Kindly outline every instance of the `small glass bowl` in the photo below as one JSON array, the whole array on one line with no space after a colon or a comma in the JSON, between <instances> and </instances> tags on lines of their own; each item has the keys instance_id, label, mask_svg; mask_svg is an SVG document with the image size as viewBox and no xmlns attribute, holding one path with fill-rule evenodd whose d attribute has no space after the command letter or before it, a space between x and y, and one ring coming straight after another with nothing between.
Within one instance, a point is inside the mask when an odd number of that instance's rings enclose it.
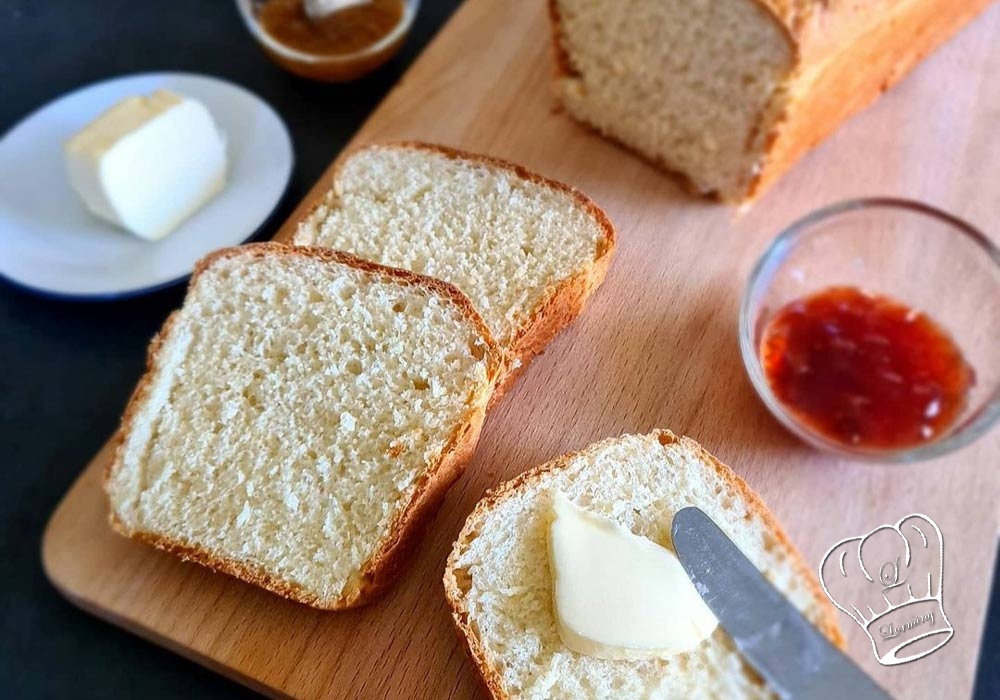
<instances>
[{"instance_id":1,"label":"small glass bowl","mask_svg":"<svg viewBox=\"0 0 1000 700\"><path fill-rule=\"evenodd\" d=\"M953 216L918 202L887 198L849 200L820 209L792 224L775 239L754 267L744 293L739 320L739 336L742 359L754 388L773 415L790 431L812 446L856 458L882 462L912 462L936 457L962 447L987 432L1000 416L1000 249L975 228ZM761 338L773 314L794 300L833 286L851 286L889 296L929 315L949 333L976 374L966 408L953 425L933 441L905 449L879 450L857 448L826 438L799 420L773 393L760 359Z\"/></svg>"},{"instance_id":2,"label":"small glass bowl","mask_svg":"<svg viewBox=\"0 0 1000 700\"><path fill-rule=\"evenodd\" d=\"M348 82L362 77L384 64L398 52L409 32L420 6L420 0L405 0L403 14L399 22L389 34L373 44L361 50L347 54L327 55L312 54L295 49L276 40L261 27L257 19L258 8L267 0L236 0L236 5L247 28L270 58L286 70L302 77L325 82Z\"/></svg>"}]
</instances>

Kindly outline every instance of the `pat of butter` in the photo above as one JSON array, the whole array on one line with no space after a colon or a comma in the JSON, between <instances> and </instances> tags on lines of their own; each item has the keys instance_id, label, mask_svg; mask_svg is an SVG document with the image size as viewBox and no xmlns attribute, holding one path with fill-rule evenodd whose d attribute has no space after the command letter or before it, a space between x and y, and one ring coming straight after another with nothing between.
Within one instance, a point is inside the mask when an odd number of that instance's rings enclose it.
<instances>
[{"instance_id":1,"label":"pat of butter","mask_svg":"<svg viewBox=\"0 0 1000 700\"><path fill-rule=\"evenodd\" d=\"M615 522L580 509L563 494L556 492L554 496L554 519L550 525L549 550L554 582L554 602L560 638L568 648L582 654L607 659L664 658L693 649L712 634L719 622L701 599L675 555L669 550L645 538L634 534Z\"/></svg>"},{"instance_id":2,"label":"pat of butter","mask_svg":"<svg viewBox=\"0 0 1000 700\"><path fill-rule=\"evenodd\" d=\"M144 239L155 240L165 236L219 192L225 184L226 164L225 142L206 107L198 102L165 90L160 90L147 97L130 97L113 106L71 138L64 147L70 182L89 210L98 216Z\"/></svg>"}]
</instances>

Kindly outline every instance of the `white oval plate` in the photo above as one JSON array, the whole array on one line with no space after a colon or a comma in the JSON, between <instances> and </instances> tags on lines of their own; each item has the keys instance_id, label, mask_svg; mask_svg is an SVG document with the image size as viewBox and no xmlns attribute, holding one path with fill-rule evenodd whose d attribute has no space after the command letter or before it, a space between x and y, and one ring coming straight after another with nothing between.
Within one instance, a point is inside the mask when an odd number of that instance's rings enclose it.
<instances>
[{"instance_id":1,"label":"white oval plate","mask_svg":"<svg viewBox=\"0 0 1000 700\"><path fill-rule=\"evenodd\" d=\"M80 299L109 299L146 293L187 279L199 258L214 250L244 242L254 236L280 203L290 179L294 159L290 136L283 122L269 105L247 90L219 79L182 73L150 73L117 78L79 89L44 106L15 126L0 141L0 275L15 284L49 296ZM225 189L160 242L143 241L93 216L70 187L64 165L63 144L73 134L120 99L133 95L147 95L162 87L203 102L226 137L229 163Z\"/></svg>"}]
</instances>

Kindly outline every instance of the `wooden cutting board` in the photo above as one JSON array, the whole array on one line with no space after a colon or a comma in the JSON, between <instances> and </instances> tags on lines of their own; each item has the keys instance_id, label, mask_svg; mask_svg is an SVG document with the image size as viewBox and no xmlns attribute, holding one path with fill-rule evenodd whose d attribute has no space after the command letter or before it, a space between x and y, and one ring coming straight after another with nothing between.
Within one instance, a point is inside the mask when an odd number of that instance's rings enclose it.
<instances>
[{"instance_id":1,"label":"wooden cutting board","mask_svg":"<svg viewBox=\"0 0 1000 700\"><path fill-rule=\"evenodd\" d=\"M919 510L937 520L946 540L945 609L957 632L948 646L918 662L895 668L879 667L860 628L841 614L851 655L887 688L908 699L970 696L1000 518L1000 440L996 431L956 454L915 466L879 466L843 460L807 449L783 431L755 396L741 366L736 337L738 302L749 268L776 232L800 215L841 198L878 194L912 197L943 207L994 233L1000 216L1000 6L995 6L875 105L814 152L749 212L737 219L731 209L688 197L671 180L555 111L549 88L552 65L543 2L468 1L364 126L355 141L408 138L437 141L508 158L579 187L606 208L618 228L619 248L608 278L581 318L539 357L488 419L475 461L449 494L410 570L384 599L365 609L338 614L315 611L116 536L109 531L99 480L111 454L105 446L76 482L51 519L43 544L44 566L56 588L81 607L269 694L299 698L460 699L481 697L476 679L451 628L440 581L447 552L465 517L486 489L537 464L606 436L663 427L693 436L745 477L777 514L809 563L815 566L833 543ZM328 187L326 175L299 208L300 212ZM291 222L277 236L291 234Z\"/></svg>"}]
</instances>

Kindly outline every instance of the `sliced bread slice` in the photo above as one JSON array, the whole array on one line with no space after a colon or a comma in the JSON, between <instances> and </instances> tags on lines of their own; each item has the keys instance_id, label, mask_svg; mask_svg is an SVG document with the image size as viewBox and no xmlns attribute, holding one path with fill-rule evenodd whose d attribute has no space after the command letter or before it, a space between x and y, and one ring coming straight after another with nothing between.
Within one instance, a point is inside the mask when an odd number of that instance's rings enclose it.
<instances>
[{"instance_id":1,"label":"sliced bread slice","mask_svg":"<svg viewBox=\"0 0 1000 700\"><path fill-rule=\"evenodd\" d=\"M636 533L669 547L672 515L684 506L697 505L716 521L779 590L834 642L843 645L832 608L812 573L768 510L742 480L693 441L663 430L647 435L627 435L597 443L578 453L566 455L516 478L486 496L469 516L449 557L443 583L456 625L491 695L498 700L528 699L577 700L585 698L642 699L772 698L771 693L741 657L721 626L695 650L666 659L606 660L573 653L560 640L554 613L547 537L553 493L558 490L589 511L614 520Z\"/></svg>"},{"instance_id":2,"label":"sliced bread slice","mask_svg":"<svg viewBox=\"0 0 1000 700\"><path fill-rule=\"evenodd\" d=\"M269 243L224 250L199 263L182 308L172 315L150 347L148 368L124 414L116 456L105 477L113 527L120 532L315 607L335 610L364 603L391 582L407 551L474 450L493 383L503 369L503 355L464 295L443 282L376 265L339 252Z\"/></svg>"},{"instance_id":3,"label":"sliced bread slice","mask_svg":"<svg viewBox=\"0 0 1000 700\"><path fill-rule=\"evenodd\" d=\"M605 213L583 193L506 161L440 146L418 143L373 144L346 155L336 169L329 195L301 221L293 240L295 244L333 247L380 263L443 279L459 288L470 298L495 337L518 364L525 363L580 313L588 296L602 282L614 251L614 228Z\"/></svg>"}]
</instances>

